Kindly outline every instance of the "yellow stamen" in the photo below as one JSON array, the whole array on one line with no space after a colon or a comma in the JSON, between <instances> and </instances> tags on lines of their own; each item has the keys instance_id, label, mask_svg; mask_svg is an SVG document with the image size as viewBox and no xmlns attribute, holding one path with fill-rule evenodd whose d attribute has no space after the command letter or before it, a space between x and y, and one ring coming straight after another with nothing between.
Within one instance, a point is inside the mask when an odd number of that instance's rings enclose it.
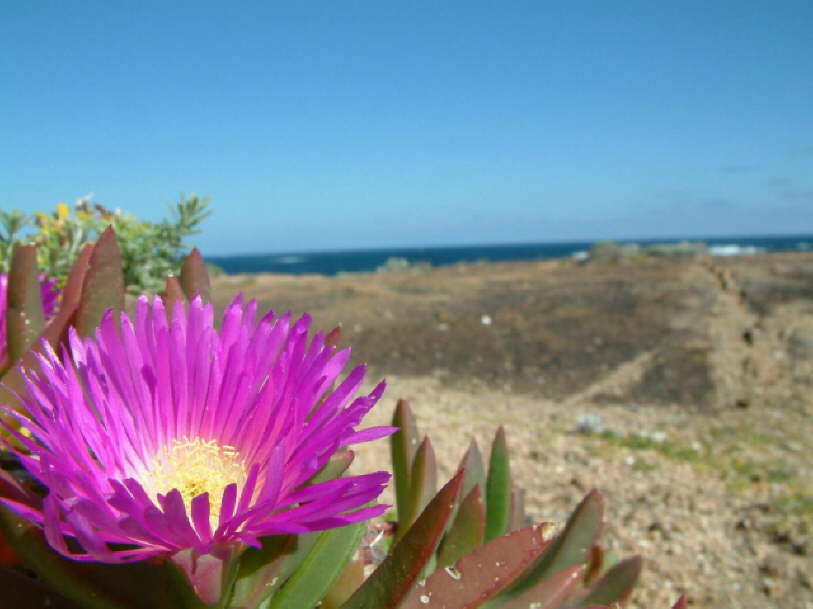
<instances>
[{"instance_id":1,"label":"yellow stamen","mask_svg":"<svg viewBox=\"0 0 813 609\"><path fill-rule=\"evenodd\" d=\"M188 512L193 498L203 493L209 493L210 519L213 530L217 527L223 491L228 484L237 483L239 489L244 485L247 475L246 467L237 449L231 446L219 444L213 440L204 440L200 438L188 439L174 439L172 443L156 454L151 467L141 479L142 485L149 495L166 494L175 488L181 493Z\"/></svg>"}]
</instances>

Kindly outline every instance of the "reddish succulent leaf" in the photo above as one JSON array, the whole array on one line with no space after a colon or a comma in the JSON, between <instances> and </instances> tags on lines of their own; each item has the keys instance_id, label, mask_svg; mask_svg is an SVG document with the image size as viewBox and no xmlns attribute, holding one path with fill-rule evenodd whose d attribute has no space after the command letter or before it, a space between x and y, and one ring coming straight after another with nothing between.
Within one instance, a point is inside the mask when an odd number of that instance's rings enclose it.
<instances>
[{"instance_id":1,"label":"reddish succulent leaf","mask_svg":"<svg viewBox=\"0 0 813 609\"><path fill-rule=\"evenodd\" d=\"M165 289L162 296L168 319L171 317L177 302L186 302L186 298L179 282L177 278L173 276L167 276L165 279Z\"/></svg>"},{"instance_id":2,"label":"reddish succulent leaf","mask_svg":"<svg viewBox=\"0 0 813 609\"><path fill-rule=\"evenodd\" d=\"M584 570L584 566L578 565L558 572L547 578L540 581L535 585L517 597L499 604L500 609L527 609L531 607L538 609L553 609L558 607L571 596L581 583Z\"/></svg>"},{"instance_id":3,"label":"reddish succulent leaf","mask_svg":"<svg viewBox=\"0 0 813 609\"><path fill-rule=\"evenodd\" d=\"M606 558L604 554L604 550L598 545L593 545L588 552L584 581L585 585L591 585L598 579L605 567Z\"/></svg>"},{"instance_id":4,"label":"reddish succulent leaf","mask_svg":"<svg viewBox=\"0 0 813 609\"><path fill-rule=\"evenodd\" d=\"M102 234L93 249L84 282L81 299L75 321L77 332L84 337L92 335L107 310L112 308L117 311L124 310L125 288L121 257L113 227L108 227Z\"/></svg>"},{"instance_id":5,"label":"reddish succulent leaf","mask_svg":"<svg viewBox=\"0 0 813 609\"><path fill-rule=\"evenodd\" d=\"M411 470L410 491L410 500L407 513L402 515L399 512L399 527L408 528L417 515L421 513L424 508L435 494L437 485L437 470L435 453L430 440L427 435L421 443L415 455Z\"/></svg>"},{"instance_id":6,"label":"reddish succulent leaf","mask_svg":"<svg viewBox=\"0 0 813 609\"><path fill-rule=\"evenodd\" d=\"M49 589L41 582L11 569L0 568L0 588L3 592L3 604L11 601L13 605L7 605L9 609L13 606L13 609L41 609L45 607L52 609L81 609L79 606L65 599Z\"/></svg>"},{"instance_id":7,"label":"reddish succulent leaf","mask_svg":"<svg viewBox=\"0 0 813 609\"><path fill-rule=\"evenodd\" d=\"M433 554L446 525L460 490L463 474L459 471L438 493L404 536L394 547L388 556L344 605L339 609L393 609L399 606L422 572L426 564Z\"/></svg>"},{"instance_id":8,"label":"reddish succulent leaf","mask_svg":"<svg viewBox=\"0 0 813 609\"><path fill-rule=\"evenodd\" d=\"M500 426L495 436L492 446L488 473L486 481L486 528L485 537L486 541L502 536L508 529L511 513L511 484L509 456L504 427Z\"/></svg>"},{"instance_id":9,"label":"reddish succulent leaf","mask_svg":"<svg viewBox=\"0 0 813 609\"><path fill-rule=\"evenodd\" d=\"M72 268L63 292L58 313L46 326L40 338L46 340L53 348L66 337L68 327L73 324L81 294L88 265L93 249L93 244L87 244L80 253ZM33 354L41 348L37 340L30 350L24 353L21 359L9 370L3 376L3 382L0 386L0 403L20 410L22 407L15 394L22 392L23 384L21 373L21 368L35 366L36 362ZM10 419L5 413L0 413L0 417L16 427L17 423L16 419Z\"/></svg>"},{"instance_id":10,"label":"reddish succulent leaf","mask_svg":"<svg viewBox=\"0 0 813 609\"><path fill-rule=\"evenodd\" d=\"M472 609L478 607L512 582L544 549L547 544L539 527L528 527L491 541L479 547L455 563L454 567L445 567L434 572L425 583L414 588L402 604L400 609L419 609L427 604L448 609Z\"/></svg>"},{"instance_id":11,"label":"reddish succulent leaf","mask_svg":"<svg viewBox=\"0 0 813 609\"><path fill-rule=\"evenodd\" d=\"M677 601L675 603L672 608L673 609L688 609L688 607L685 595L681 595Z\"/></svg>"},{"instance_id":12,"label":"reddish succulent leaf","mask_svg":"<svg viewBox=\"0 0 813 609\"><path fill-rule=\"evenodd\" d=\"M341 327L337 326L328 333L325 338L325 345L328 347L336 347L337 349L340 344L342 335Z\"/></svg>"},{"instance_id":13,"label":"reddish succulent leaf","mask_svg":"<svg viewBox=\"0 0 813 609\"><path fill-rule=\"evenodd\" d=\"M591 589L581 601L583 603L609 605L613 603L622 603L628 599L641 573L643 560L640 556L636 556L623 560L612 567L605 574Z\"/></svg>"},{"instance_id":14,"label":"reddish succulent leaf","mask_svg":"<svg viewBox=\"0 0 813 609\"><path fill-rule=\"evenodd\" d=\"M457 511L452 524L443 540L438 553L438 565L442 567L454 564L458 560L483 544L485 529L485 510L479 486L475 485L461 503Z\"/></svg>"},{"instance_id":15,"label":"reddish succulent leaf","mask_svg":"<svg viewBox=\"0 0 813 609\"><path fill-rule=\"evenodd\" d=\"M485 470L483 464L483 460L476 441L472 439L468 448L458 468L463 469L465 472L461 497L467 497L475 485L480 486L481 496L485 494Z\"/></svg>"},{"instance_id":16,"label":"reddish succulent leaf","mask_svg":"<svg viewBox=\"0 0 813 609\"><path fill-rule=\"evenodd\" d=\"M89 267L90 261L95 245L92 243L87 243L83 247L79 255L73 264L69 273L61 298L61 309L66 305L73 306L78 305L81 298L85 277Z\"/></svg>"},{"instance_id":17,"label":"reddish succulent leaf","mask_svg":"<svg viewBox=\"0 0 813 609\"><path fill-rule=\"evenodd\" d=\"M180 275L180 284L188 300L193 300L198 294L206 304L211 301L211 296L210 281L208 272L208 268L198 249L196 247L185 259L182 265Z\"/></svg>"},{"instance_id":18,"label":"reddish succulent leaf","mask_svg":"<svg viewBox=\"0 0 813 609\"><path fill-rule=\"evenodd\" d=\"M410 485L412 464L418 445L418 438L417 425L413 414L406 400L399 399L393 415L392 425L400 429L390 437L391 460L396 498L396 507L400 518L409 512L410 500ZM395 534L399 539L409 525L400 528Z\"/></svg>"},{"instance_id":19,"label":"reddish succulent leaf","mask_svg":"<svg viewBox=\"0 0 813 609\"><path fill-rule=\"evenodd\" d=\"M601 530L603 514L603 500L598 490L591 490L571 515L563 531L555 538L542 555L515 584L500 595L500 600L508 600L518 597L538 582L564 569L585 563L588 551L596 542Z\"/></svg>"},{"instance_id":20,"label":"reddish succulent leaf","mask_svg":"<svg viewBox=\"0 0 813 609\"><path fill-rule=\"evenodd\" d=\"M15 248L8 278L7 291L6 335L9 363L14 363L34 342L43 330L44 324L44 317L35 245L20 245Z\"/></svg>"}]
</instances>

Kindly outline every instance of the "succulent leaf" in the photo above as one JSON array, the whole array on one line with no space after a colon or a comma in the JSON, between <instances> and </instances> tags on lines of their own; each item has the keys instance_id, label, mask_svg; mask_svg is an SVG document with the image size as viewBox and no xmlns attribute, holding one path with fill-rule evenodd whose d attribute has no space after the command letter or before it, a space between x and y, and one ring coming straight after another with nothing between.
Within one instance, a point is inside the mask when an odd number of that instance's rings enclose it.
<instances>
[{"instance_id":1,"label":"succulent leaf","mask_svg":"<svg viewBox=\"0 0 813 609\"><path fill-rule=\"evenodd\" d=\"M44 328L44 315L35 247L31 245L16 246L13 256L8 280L7 295L6 332L9 363L17 361L26 350L31 346Z\"/></svg>"},{"instance_id":2,"label":"succulent leaf","mask_svg":"<svg viewBox=\"0 0 813 609\"><path fill-rule=\"evenodd\" d=\"M408 527L417 515L421 513L436 492L437 474L436 457L430 440L427 435L421 443L416 453L411 469L410 500L407 513L400 520L399 526Z\"/></svg>"},{"instance_id":3,"label":"succulent leaf","mask_svg":"<svg viewBox=\"0 0 813 609\"><path fill-rule=\"evenodd\" d=\"M108 227L99 238L92 251L82 289L82 294L75 321L77 332L84 337L92 335L108 308L117 311L124 310L125 287L120 250L112 227Z\"/></svg>"},{"instance_id":4,"label":"succulent leaf","mask_svg":"<svg viewBox=\"0 0 813 609\"><path fill-rule=\"evenodd\" d=\"M322 532L300 567L271 599L267 609L311 609L328 591L344 569L346 563L352 556L359 544L366 524L362 522Z\"/></svg>"},{"instance_id":5,"label":"succulent leaf","mask_svg":"<svg viewBox=\"0 0 813 609\"><path fill-rule=\"evenodd\" d=\"M613 603L622 603L628 599L641 573L643 561L639 555L621 561L610 568L581 601L585 603L609 605Z\"/></svg>"},{"instance_id":6,"label":"succulent leaf","mask_svg":"<svg viewBox=\"0 0 813 609\"><path fill-rule=\"evenodd\" d=\"M479 547L456 562L454 566L448 566L437 570L423 583L414 588L401 605L401 609L418 609L428 604L453 609L472 609L478 607L512 582L544 549L547 544L540 527L528 527L491 541Z\"/></svg>"},{"instance_id":7,"label":"succulent leaf","mask_svg":"<svg viewBox=\"0 0 813 609\"><path fill-rule=\"evenodd\" d=\"M391 458L397 510L400 524L399 529L396 533L397 538L404 534L409 523L405 518L410 509L410 492L411 470L414 457L418 447L418 436L417 427L414 416L406 400L400 399L397 403L393 417L392 425L400 429L390 437Z\"/></svg>"},{"instance_id":8,"label":"succulent leaf","mask_svg":"<svg viewBox=\"0 0 813 609\"><path fill-rule=\"evenodd\" d=\"M499 604L500 609L527 609L531 606L535 609L555 609L572 596L581 584L584 567L577 565L558 572L540 581L535 585L525 591L517 597L506 601Z\"/></svg>"},{"instance_id":9,"label":"succulent leaf","mask_svg":"<svg viewBox=\"0 0 813 609\"><path fill-rule=\"evenodd\" d=\"M601 530L603 514L603 499L598 491L593 490L584 498L571 515L563 531L557 536L538 560L509 588L504 591L496 600L505 601L518 597L537 583L564 569L585 563L588 551L595 543ZM487 607L493 607L490 603Z\"/></svg>"},{"instance_id":10,"label":"succulent leaf","mask_svg":"<svg viewBox=\"0 0 813 609\"><path fill-rule=\"evenodd\" d=\"M194 248L190 254L183 261L180 274L180 285L188 300L192 300L199 295L205 304L211 301L211 294L210 281L207 267L205 262L198 249Z\"/></svg>"},{"instance_id":11,"label":"succulent leaf","mask_svg":"<svg viewBox=\"0 0 813 609\"><path fill-rule=\"evenodd\" d=\"M444 537L438 553L438 565L442 567L454 564L457 560L473 551L483 543L485 531L485 509L481 495L480 486L475 485L460 504L451 526Z\"/></svg>"},{"instance_id":12,"label":"succulent leaf","mask_svg":"<svg viewBox=\"0 0 813 609\"><path fill-rule=\"evenodd\" d=\"M404 536L396 544L389 555L340 609L393 609L399 606L414 584L433 555L448 520L461 487L463 472L461 470L440 490Z\"/></svg>"},{"instance_id":13,"label":"succulent leaf","mask_svg":"<svg viewBox=\"0 0 813 609\"><path fill-rule=\"evenodd\" d=\"M82 609L79 605L67 600L37 580L10 569L0 567L0 589L4 590L6 595L13 591L15 609L41 609L45 607L52 609Z\"/></svg>"},{"instance_id":14,"label":"succulent leaf","mask_svg":"<svg viewBox=\"0 0 813 609\"><path fill-rule=\"evenodd\" d=\"M509 454L504 429L501 425L496 434L492 446L488 473L486 481L486 523L485 540L489 541L503 535L508 529L511 516L511 483L509 459Z\"/></svg>"}]
</instances>

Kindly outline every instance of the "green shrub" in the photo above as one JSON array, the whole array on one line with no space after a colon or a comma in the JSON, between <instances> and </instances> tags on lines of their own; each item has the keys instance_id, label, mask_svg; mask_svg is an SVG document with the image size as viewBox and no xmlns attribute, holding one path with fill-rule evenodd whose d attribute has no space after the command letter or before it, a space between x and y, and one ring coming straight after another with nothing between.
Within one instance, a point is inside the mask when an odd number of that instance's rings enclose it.
<instances>
[{"instance_id":1,"label":"green shrub","mask_svg":"<svg viewBox=\"0 0 813 609\"><path fill-rule=\"evenodd\" d=\"M17 210L7 211L0 210L0 225L4 231L0 236L0 270L7 273L15 243L26 242L37 245L38 263L41 271L63 283L72 264L84 244L96 240L108 225L112 225L117 234L122 257L126 284L130 292L158 292L163 290L165 276L178 274L181 259L191 247L183 242L186 237L198 233L198 226L211 212L207 210L208 200L193 196L182 198L171 210L171 217L157 222L145 221L120 210L112 211L100 205L91 203L89 197L78 200L72 214L68 205L60 202L53 213L37 212L31 218ZM28 227L34 227L34 232L24 238L19 235Z\"/></svg>"}]
</instances>

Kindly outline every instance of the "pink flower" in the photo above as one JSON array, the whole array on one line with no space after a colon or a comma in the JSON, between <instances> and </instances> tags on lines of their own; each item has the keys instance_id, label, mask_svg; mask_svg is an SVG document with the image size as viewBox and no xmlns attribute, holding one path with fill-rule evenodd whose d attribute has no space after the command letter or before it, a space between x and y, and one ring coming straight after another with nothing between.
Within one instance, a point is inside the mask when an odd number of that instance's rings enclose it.
<instances>
[{"instance_id":1,"label":"pink flower","mask_svg":"<svg viewBox=\"0 0 813 609\"><path fill-rule=\"evenodd\" d=\"M11 449L31 474L49 490L40 507L0 498L10 508L41 525L50 544L60 553L76 560L114 562L141 560L153 556L178 556L217 554L244 544L259 546L259 537L334 528L380 515L387 506L373 504L389 478L386 472L367 473L315 484L307 483L341 447L380 438L395 431L390 427L356 428L381 396L385 383L378 384L369 395L353 398L363 381L364 366L358 366L332 390L350 354L325 345L322 333L308 341L309 316L292 323L290 314L278 317L271 311L257 322L255 301L244 306L239 298L224 311L221 329L215 329L213 308L197 299L187 307L176 305L169 323L161 299L139 298L133 320L123 313L118 320L108 312L93 338L82 339L71 329L69 347L59 355L49 348L38 357L39 369L25 371L25 416L3 408L32 433L30 438L3 424L26 450ZM74 552L63 536L76 539L83 549Z\"/></svg>"}]
</instances>

